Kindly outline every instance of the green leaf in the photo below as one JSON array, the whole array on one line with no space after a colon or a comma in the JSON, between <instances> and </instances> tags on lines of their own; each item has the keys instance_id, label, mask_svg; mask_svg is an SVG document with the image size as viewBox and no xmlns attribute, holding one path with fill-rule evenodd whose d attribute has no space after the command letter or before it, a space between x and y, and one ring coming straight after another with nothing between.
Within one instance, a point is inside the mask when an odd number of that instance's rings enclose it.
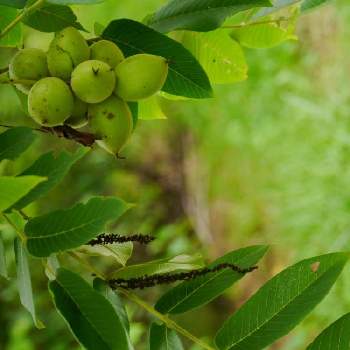
<instances>
[{"instance_id":1,"label":"green leaf","mask_svg":"<svg viewBox=\"0 0 350 350\"><path fill-rule=\"evenodd\" d=\"M162 32L168 32L180 29L184 29L203 32L213 30L221 26L225 19L241 11L243 11L257 7L264 7L271 6L271 3L267 0L189 0L185 1L181 0L172 0L150 17L146 23L156 30Z\"/></svg>"},{"instance_id":2,"label":"green leaf","mask_svg":"<svg viewBox=\"0 0 350 350\"><path fill-rule=\"evenodd\" d=\"M240 45L232 40L227 33L221 30L204 33L199 33L187 31L183 33L182 44L195 56L207 73L212 84L226 84L246 80L248 68L243 51Z\"/></svg>"},{"instance_id":3,"label":"green leaf","mask_svg":"<svg viewBox=\"0 0 350 350\"><path fill-rule=\"evenodd\" d=\"M71 8L67 6L47 4L41 7L37 10L28 16L24 18L23 22L27 25L37 30L44 32L56 32L61 30L69 26L72 26L80 30L84 28L77 22L77 18Z\"/></svg>"},{"instance_id":4,"label":"green leaf","mask_svg":"<svg viewBox=\"0 0 350 350\"><path fill-rule=\"evenodd\" d=\"M218 272L199 277L193 280L184 282L171 289L160 298L154 307L160 312L163 313L175 314L182 313L206 304L221 294L244 276L244 275L228 269L225 269ZM208 266L210 268L222 263L229 263L237 265L243 268L247 268L256 264L264 255L269 247L265 246L252 246L233 251L217 259Z\"/></svg>"},{"instance_id":5,"label":"green leaf","mask_svg":"<svg viewBox=\"0 0 350 350\"><path fill-rule=\"evenodd\" d=\"M9 279L7 271L6 258L6 253L2 236L0 231L0 276L4 277L5 279Z\"/></svg>"},{"instance_id":6,"label":"green leaf","mask_svg":"<svg viewBox=\"0 0 350 350\"><path fill-rule=\"evenodd\" d=\"M22 41L22 28L20 24L18 24L7 33L4 37L0 38L0 46L6 46L13 47L20 46ZM14 20L17 15L18 11L14 8L7 7L5 6L1 6L1 0L0 2L0 31L4 29L8 24Z\"/></svg>"},{"instance_id":7,"label":"green leaf","mask_svg":"<svg viewBox=\"0 0 350 350\"><path fill-rule=\"evenodd\" d=\"M130 331L130 326L129 321L126 310L117 292L112 290L105 281L99 278L95 278L93 282L93 285L94 289L101 293L106 299L110 301L117 314L123 325L127 333L131 332Z\"/></svg>"},{"instance_id":8,"label":"green leaf","mask_svg":"<svg viewBox=\"0 0 350 350\"><path fill-rule=\"evenodd\" d=\"M26 1L28 0L0 0L0 5L11 7L18 8L22 8L26 5Z\"/></svg>"},{"instance_id":9,"label":"green leaf","mask_svg":"<svg viewBox=\"0 0 350 350\"><path fill-rule=\"evenodd\" d=\"M85 204L80 203L69 209L56 211L30 219L27 223L24 229L27 238L27 247L29 252L33 255L39 257L46 257L53 253L73 249L85 244L103 231L107 222L118 219L130 206L118 198L108 197L94 197Z\"/></svg>"},{"instance_id":10,"label":"green leaf","mask_svg":"<svg viewBox=\"0 0 350 350\"><path fill-rule=\"evenodd\" d=\"M46 180L44 177L34 176L22 176L16 177L4 176L0 176L0 189L1 193L0 200L0 212L4 212L20 199L25 196L34 188L39 184Z\"/></svg>"},{"instance_id":11,"label":"green leaf","mask_svg":"<svg viewBox=\"0 0 350 350\"><path fill-rule=\"evenodd\" d=\"M152 119L166 119L166 117L159 104L159 96L155 95L139 102L139 119L149 120Z\"/></svg>"},{"instance_id":12,"label":"green leaf","mask_svg":"<svg viewBox=\"0 0 350 350\"><path fill-rule=\"evenodd\" d=\"M234 350L243 349L256 350L264 348L289 332L325 297L341 272L349 257L347 253L333 253L304 260L284 270L269 281L239 309L227 320L218 332L215 340L217 347L221 350Z\"/></svg>"},{"instance_id":13,"label":"green leaf","mask_svg":"<svg viewBox=\"0 0 350 350\"><path fill-rule=\"evenodd\" d=\"M327 2L329 0L304 0L301 5L301 11L306 11L312 9L321 5Z\"/></svg>"},{"instance_id":14,"label":"green leaf","mask_svg":"<svg viewBox=\"0 0 350 350\"><path fill-rule=\"evenodd\" d=\"M47 0L48 3L62 5L85 5L101 3L105 1L106 0Z\"/></svg>"},{"instance_id":15,"label":"green leaf","mask_svg":"<svg viewBox=\"0 0 350 350\"><path fill-rule=\"evenodd\" d=\"M92 256L100 256L111 257L115 259L119 264L125 266L127 262L131 256L133 251L133 246L132 242L127 242L120 244L98 245L93 246L85 245L79 248L78 252Z\"/></svg>"},{"instance_id":16,"label":"green leaf","mask_svg":"<svg viewBox=\"0 0 350 350\"><path fill-rule=\"evenodd\" d=\"M51 190L60 182L61 182L72 166L89 151L85 148L79 148L75 153L71 154L64 151L60 153L56 158L52 152L44 154L38 159L28 168L19 175L33 175L44 176L48 179L35 188L13 205L13 208L18 210L24 208L29 204L45 195Z\"/></svg>"},{"instance_id":17,"label":"green leaf","mask_svg":"<svg viewBox=\"0 0 350 350\"><path fill-rule=\"evenodd\" d=\"M336 321L323 331L307 348L307 350L350 350L350 313L343 316Z\"/></svg>"},{"instance_id":18,"label":"green leaf","mask_svg":"<svg viewBox=\"0 0 350 350\"><path fill-rule=\"evenodd\" d=\"M132 114L133 122L133 129L134 131L138 122L139 116L139 103L137 102L128 102L129 107Z\"/></svg>"},{"instance_id":19,"label":"green leaf","mask_svg":"<svg viewBox=\"0 0 350 350\"><path fill-rule=\"evenodd\" d=\"M14 242L14 247L16 264L17 278L17 284L19 292L21 303L30 313L33 319L35 326L40 329L45 327L44 326L41 321L37 319L36 314L34 303L30 273L28 262L28 258L27 253L25 249L20 240L17 237Z\"/></svg>"},{"instance_id":20,"label":"green leaf","mask_svg":"<svg viewBox=\"0 0 350 350\"><path fill-rule=\"evenodd\" d=\"M168 329L165 324L159 325L155 323L151 324L149 339L150 345L149 350L182 350L184 349L180 339L175 331Z\"/></svg>"},{"instance_id":21,"label":"green leaf","mask_svg":"<svg viewBox=\"0 0 350 350\"><path fill-rule=\"evenodd\" d=\"M279 11L283 9L284 8L297 4L301 1L299 0L275 0L273 1L273 5L272 7L264 8L258 11L257 12L252 18L253 19L257 19L271 14Z\"/></svg>"},{"instance_id":22,"label":"green leaf","mask_svg":"<svg viewBox=\"0 0 350 350\"><path fill-rule=\"evenodd\" d=\"M292 39L296 39L295 35L291 34L287 28L283 28L275 24L269 23L271 24L262 24L248 25L240 28L234 29L231 33L232 38L236 40L243 46L256 49L263 48L270 48L278 45L285 41Z\"/></svg>"},{"instance_id":23,"label":"green leaf","mask_svg":"<svg viewBox=\"0 0 350 350\"><path fill-rule=\"evenodd\" d=\"M56 307L68 324L78 341L88 350L130 350L126 332L118 316L109 301L96 291L83 279L78 275L61 267L58 271L56 280L49 282L49 289L52 294Z\"/></svg>"},{"instance_id":24,"label":"green leaf","mask_svg":"<svg viewBox=\"0 0 350 350\"><path fill-rule=\"evenodd\" d=\"M0 134L0 161L5 159L12 160L16 158L20 155L32 144L35 139L36 135L33 133L32 129L24 127L18 127L14 128L11 128Z\"/></svg>"},{"instance_id":25,"label":"green leaf","mask_svg":"<svg viewBox=\"0 0 350 350\"><path fill-rule=\"evenodd\" d=\"M52 280L56 279L57 271L60 267L60 264L55 254L52 254L52 255L48 257L46 262L45 269L45 273L47 277L51 280Z\"/></svg>"},{"instance_id":26,"label":"green leaf","mask_svg":"<svg viewBox=\"0 0 350 350\"><path fill-rule=\"evenodd\" d=\"M161 56L169 60L169 71L167 80L162 90L174 95L184 96L194 98L207 98L212 96L212 91L209 80L205 72L196 59L181 44L170 38L136 21L125 19L112 21L103 32L102 37L115 42L119 46L126 56L129 56L141 53L146 53Z\"/></svg>"},{"instance_id":27,"label":"green leaf","mask_svg":"<svg viewBox=\"0 0 350 350\"><path fill-rule=\"evenodd\" d=\"M147 275L167 273L171 272L198 269L204 266L203 261L201 255L180 255L175 257L171 258L155 260L147 263L133 265L127 266L118 270L113 274L113 278L132 278Z\"/></svg>"}]
</instances>

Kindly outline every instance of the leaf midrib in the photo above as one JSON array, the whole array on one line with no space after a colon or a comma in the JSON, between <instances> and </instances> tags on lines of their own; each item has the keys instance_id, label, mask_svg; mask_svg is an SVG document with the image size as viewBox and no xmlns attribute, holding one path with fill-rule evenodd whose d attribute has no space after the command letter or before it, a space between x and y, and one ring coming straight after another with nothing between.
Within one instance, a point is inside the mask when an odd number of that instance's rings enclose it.
<instances>
[{"instance_id":1,"label":"leaf midrib","mask_svg":"<svg viewBox=\"0 0 350 350\"><path fill-rule=\"evenodd\" d=\"M303 289L301 290L299 294L294 297L286 304L269 318L259 326L250 332L244 337L242 338L237 342L230 344L229 347L224 348L230 350L233 346L236 346L241 343L248 337L257 332L280 313L284 311L289 305L309 288L316 282L326 273L332 268L336 265L336 262L321 274L319 275L317 279L313 280L312 281L312 282Z\"/></svg>"}]
</instances>

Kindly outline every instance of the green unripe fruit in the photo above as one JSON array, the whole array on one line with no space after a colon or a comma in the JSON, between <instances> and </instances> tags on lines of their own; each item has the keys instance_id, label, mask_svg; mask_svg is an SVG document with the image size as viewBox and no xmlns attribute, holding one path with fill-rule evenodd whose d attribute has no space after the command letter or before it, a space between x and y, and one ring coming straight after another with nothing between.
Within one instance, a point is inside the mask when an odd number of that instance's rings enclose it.
<instances>
[{"instance_id":1,"label":"green unripe fruit","mask_svg":"<svg viewBox=\"0 0 350 350\"><path fill-rule=\"evenodd\" d=\"M114 68L120 63L124 60L124 56L122 52L116 44L110 41L104 40L100 40L92 45L90 48L91 50L91 59L95 60L99 60L104 62L107 63L110 67Z\"/></svg>"},{"instance_id":2,"label":"green unripe fruit","mask_svg":"<svg viewBox=\"0 0 350 350\"><path fill-rule=\"evenodd\" d=\"M109 65L104 62L96 60L89 60L78 65L72 73L71 84L74 93L83 101L89 103L97 103L101 102L110 96L113 92L115 85L115 75L113 69Z\"/></svg>"},{"instance_id":3,"label":"green unripe fruit","mask_svg":"<svg viewBox=\"0 0 350 350\"><path fill-rule=\"evenodd\" d=\"M70 117L65 121L65 123L73 128L80 128L84 126L88 123L88 107L87 103L84 102L77 98L74 99L74 104L72 113Z\"/></svg>"},{"instance_id":4,"label":"green unripe fruit","mask_svg":"<svg viewBox=\"0 0 350 350\"><path fill-rule=\"evenodd\" d=\"M27 48L19 51L15 54L11 61L9 65L9 74L11 79L20 80L34 80L36 81L48 76L49 74L48 68L47 59L45 52L39 49L31 48ZM27 94L33 84L29 85L17 84L16 87L21 91Z\"/></svg>"},{"instance_id":5,"label":"green unripe fruit","mask_svg":"<svg viewBox=\"0 0 350 350\"><path fill-rule=\"evenodd\" d=\"M28 110L30 115L38 124L50 127L60 125L72 114L74 101L73 96L67 84L61 80L55 77L49 77L38 81L34 84L29 93L28 100Z\"/></svg>"},{"instance_id":6,"label":"green unripe fruit","mask_svg":"<svg viewBox=\"0 0 350 350\"><path fill-rule=\"evenodd\" d=\"M78 30L72 27L68 27L57 33L50 46L47 56L49 70L52 76L55 76L65 80L69 80L72 72L75 67L82 62L88 60L90 56L90 50L87 43Z\"/></svg>"},{"instance_id":7,"label":"green unripe fruit","mask_svg":"<svg viewBox=\"0 0 350 350\"><path fill-rule=\"evenodd\" d=\"M111 96L106 100L98 104L93 104L89 106L89 120L90 126L93 131L100 140L96 142L103 148L114 155L118 155L118 153L128 140L133 130L133 121L131 112L127 103L115 96Z\"/></svg>"},{"instance_id":8,"label":"green unripe fruit","mask_svg":"<svg viewBox=\"0 0 350 350\"><path fill-rule=\"evenodd\" d=\"M166 80L168 72L168 63L166 59L162 57L146 54L138 54L129 57L120 63L115 69L117 81L115 92L117 95L126 101L136 101L150 97L160 90L163 86Z\"/></svg>"}]
</instances>

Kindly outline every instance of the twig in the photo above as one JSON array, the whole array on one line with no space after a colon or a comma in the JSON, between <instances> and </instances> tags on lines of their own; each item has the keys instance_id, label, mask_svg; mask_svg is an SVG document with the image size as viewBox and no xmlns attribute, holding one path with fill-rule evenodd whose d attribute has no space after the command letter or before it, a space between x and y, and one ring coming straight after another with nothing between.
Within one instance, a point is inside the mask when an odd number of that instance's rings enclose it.
<instances>
[{"instance_id":1,"label":"twig","mask_svg":"<svg viewBox=\"0 0 350 350\"><path fill-rule=\"evenodd\" d=\"M25 242L27 239L26 235L20 230L17 227L8 216L4 213L2 213L3 218L7 221L7 222L16 232L20 238L22 242Z\"/></svg>"},{"instance_id":2,"label":"twig","mask_svg":"<svg viewBox=\"0 0 350 350\"><path fill-rule=\"evenodd\" d=\"M4 37L8 32L12 29L27 16L37 10L44 4L45 0L37 0L37 1L32 4L32 5L28 7L23 9L16 17L13 21L8 24L0 33L0 38Z\"/></svg>"},{"instance_id":3,"label":"twig","mask_svg":"<svg viewBox=\"0 0 350 350\"><path fill-rule=\"evenodd\" d=\"M153 241L155 237L148 235L136 234L125 236L117 234L101 234L94 239L87 243L91 246L100 245L104 245L116 243L135 242L137 242L141 244L148 244Z\"/></svg>"},{"instance_id":4,"label":"twig","mask_svg":"<svg viewBox=\"0 0 350 350\"><path fill-rule=\"evenodd\" d=\"M162 314L141 299L135 294L120 287L119 291L129 299L163 322L167 327L172 329L190 340L201 347L206 350L215 350L214 348L202 341L186 330L184 329L175 322L165 315Z\"/></svg>"},{"instance_id":5,"label":"twig","mask_svg":"<svg viewBox=\"0 0 350 350\"><path fill-rule=\"evenodd\" d=\"M242 268L236 265L228 263L223 263L211 268L205 268L201 269L193 270L186 272L171 274L170 273L164 274L144 275L144 276L126 279L121 278L117 279L112 279L108 281L112 289L120 287L127 289L142 289L156 286L156 285L173 283L179 281L185 281L190 280L206 275L210 273L214 273L224 269L230 269L241 274L249 273L257 269L257 266L246 268Z\"/></svg>"},{"instance_id":6,"label":"twig","mask_svg":"<svg viewBox=\"0 0 350 350\"><path fill-rule=\"evenodd\" d=\"M62 126L49 127L33 128L33 130L54 135L60 138L65 138L76 142L84 146L91 147L95 142L95 141L99 139L96 135L89 133L85 132L81 132L74 129L67 125L60 125ZM9 128L15 128L16 126L0 124L0 127Z\"/></svg>"},{"instance_id":7,"label":"twig","mask_svg":"<svg viewBox=\"0 0 350 350\"><path fill-rule=\"evenodd\" d=\"M280 22L289 21L290 19L291 18L282 17L274 20L269 20L253 22L243 23L235 25L225 25L219 28L222 29L234 29L239 28L252 26L256 25L267 24L280 24Z\"/></svg>"}]
</instances>

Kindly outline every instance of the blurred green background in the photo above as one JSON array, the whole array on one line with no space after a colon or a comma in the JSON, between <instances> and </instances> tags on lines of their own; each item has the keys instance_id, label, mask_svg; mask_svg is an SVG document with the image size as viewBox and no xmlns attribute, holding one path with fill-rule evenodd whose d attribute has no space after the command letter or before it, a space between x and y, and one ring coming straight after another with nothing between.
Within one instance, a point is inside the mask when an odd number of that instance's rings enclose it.
<instances>
[{"instance_id":1,"label":"blurred green background","mask_svg":"<svg viewBox=\"0 0 350 350\"><path fill-rule=\"evenodd\" d=\"M350 68L350 8L346 0L338 0L305 15L298 22L299 41L287 43L269 50L245 50L249 66L249 77L247 81L230 86L215 86L215 99L194 102L185 101L169 102L163 105L168 120L140 121L132 140L123 153L128 159L119 162L98 148L74 166L70 174L50 195L29 208L28 213L33 215L56 208L63 208L92 195L116 195L138 205L119 222L114 231L127 234L137 232L154 234L158 240L146 248L135 247L133 262L183 253L202 252L209 261L230 250L257 243L270 244L271 248L258 271L247 277L210 305L177 318L178 322L198 336L211 338L225 318L243 302L267 279L288 265L303 258L332 251L349 249L350 233L350 90L349 86ZM63 322L54 310L46 288L46 280L39 261L32 259L33 285L39 317L46 323L46 330L38 331L33 326L30 317L20 305L14 281L0 280L0 350L80 349ZM289 335L268 349L302 350L320 330L350 309L350 270L348 267L325 301ZM106 24L112 19L126 17L140 20L164 2L159 0L135 1L121 1L108 0L104 4L73 8L86 29L92 30L95 22ZM1 174L15 174L49 149L75 148L70 142L44 135L16 162L3 162L0 167ZM31 123L21 112L19 102L11 87L0 86L0 123L25 124ZM137 349L146 350L148 315L128 303L128 310L132 319L132 335ZM52 36L27 30L24 45L45 47ZM161 290L142 292L143 297L152 302L161 294ZM9 249L15 233L2 225ZM10 271L14 276L14 256L8 248ZM193 350L192 344L185 343L185 348ZM98 259L95 264L109 264Z\"/></svg>"}]
</instances>

